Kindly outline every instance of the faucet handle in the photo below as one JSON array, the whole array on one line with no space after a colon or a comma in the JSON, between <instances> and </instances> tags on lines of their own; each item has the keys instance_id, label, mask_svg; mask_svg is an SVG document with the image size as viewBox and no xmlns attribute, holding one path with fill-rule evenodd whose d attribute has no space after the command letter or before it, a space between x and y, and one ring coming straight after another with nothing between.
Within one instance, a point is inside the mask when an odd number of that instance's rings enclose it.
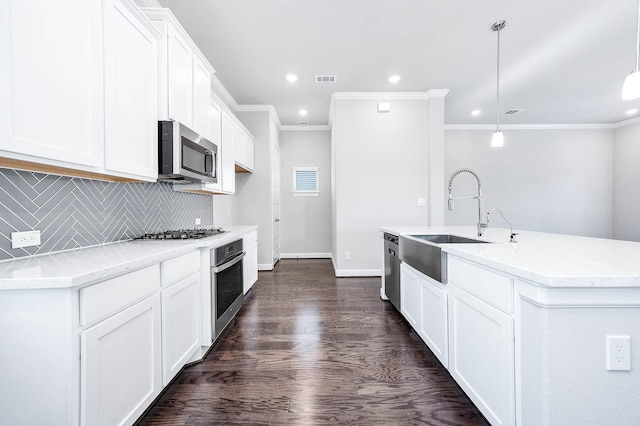
<instances>
[{"instance_id":1,"label":"faucet handle","mask_svg":"<svg viewBox=\"0 0 640 426\"><path fill-rule=\"evenodd\" d=\"M510 235L510 239L509 241L513 243L517 243L518 241L516 240L516 236L520 234L513 232L512 231Z\"/></svg>"}]
</instances>

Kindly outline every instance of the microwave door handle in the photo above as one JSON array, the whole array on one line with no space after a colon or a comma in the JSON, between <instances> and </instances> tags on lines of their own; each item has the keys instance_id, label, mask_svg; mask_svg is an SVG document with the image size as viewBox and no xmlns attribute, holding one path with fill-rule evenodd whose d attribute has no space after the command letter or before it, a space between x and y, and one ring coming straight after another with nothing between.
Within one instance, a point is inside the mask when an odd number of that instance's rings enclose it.
<instances>
[{"instance_id":1,"label":"microwave door handle","mask_svg":"<svg viewBox=\"0 0 640 426\"><path fill-rule=\"evenodd\" d=\"M214 165L214 157L213 152L212 152L208 150L206 151L205 152L205 173L212 175L214 171L213 169Z\"/></svg>"},{"instance_id":2,"label":"microwave door handle","mask_svg":"<svg viewBox=\"0 0 640 426\"><path fill-rule=\"evenodd\" d=\"M233 266L238 263L242 260L246 253L244 250L243 252L239 254L232 258L232 260L214 268L212 268L212 272L214 273L218 273L223 271Z\"/></svg>"}]
</instances>

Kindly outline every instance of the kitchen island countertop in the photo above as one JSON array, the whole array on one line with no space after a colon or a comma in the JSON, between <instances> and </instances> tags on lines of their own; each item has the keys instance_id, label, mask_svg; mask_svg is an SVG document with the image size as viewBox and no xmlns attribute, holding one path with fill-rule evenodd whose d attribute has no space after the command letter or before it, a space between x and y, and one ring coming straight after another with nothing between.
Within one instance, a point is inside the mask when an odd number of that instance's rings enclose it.
<instances>
[{"instance_id":1,"label":"kitchen island countertop","mask_svg":"<svg viewBox=\"0 0 640 426\"><path fill-rule=\"evenodd\" d=\"M509 274L550 287L640 287L640 243L636 242L516 230L518 243L508 243L510 230L502 228L487 228L484 237L477 237L476 226L446 226L440 227L418 226L381 226L379 230L397 235L426 234L450 234L492 242L494 244L441 244L442 250L448 253Z\"/></svg>"},{"instance_id":2,"label":"kitchen island countertop","mask_svg":"<svg viewBox=\"0 0 640 426\"><path fill-rule=\"evenodd\" d=\"M0 262L0 290L39 289L47 289L80 287L97 282L202 248L216 247L241 237L247 233L257 229L257 226L226 226L226 233L195 240L130 240L48 254L18 258Z\"/></svg>"}]
</instances>

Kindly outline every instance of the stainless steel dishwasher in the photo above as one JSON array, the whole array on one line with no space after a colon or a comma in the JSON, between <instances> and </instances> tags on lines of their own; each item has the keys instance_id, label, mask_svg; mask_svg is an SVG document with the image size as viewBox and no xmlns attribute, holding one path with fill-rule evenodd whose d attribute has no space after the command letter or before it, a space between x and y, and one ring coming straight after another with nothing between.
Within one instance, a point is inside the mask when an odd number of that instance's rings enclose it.
<instances>
[{"instance_id":1,"label":"stainless steel dishwasher","mask_svg":"<svg viewBox=\"0 0 640 426\"><path fill-rule=\"evenodd\" d=\"M400 312L401 310L400 285L400 269L399 246L399 237L396 235L384 233L384 262L385 284L385 294L394 307Z\"/></svg>"}]
</instances>

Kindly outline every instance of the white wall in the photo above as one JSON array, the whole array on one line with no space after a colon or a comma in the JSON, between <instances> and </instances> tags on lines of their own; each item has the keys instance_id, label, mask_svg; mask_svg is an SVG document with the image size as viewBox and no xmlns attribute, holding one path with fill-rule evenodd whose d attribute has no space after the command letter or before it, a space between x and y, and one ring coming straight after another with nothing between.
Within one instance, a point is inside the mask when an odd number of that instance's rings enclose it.
<instances>
[{"instance_id":1,"label":"white wall","mask_svg":"<svg viewBox=\"0 0 640 426\"><path fill-rule=\"evenodd\" d=\"M331 134L329 130L322 131L284 131L280 132L281 166L281 249L283 257L305 256L310 257L320 254L328 255L331 251L332 238L331 231L331 196L330 192L331 150ZM320 195L312 197L292 196L293 186L292 167L318 167L318 174Z\"/></svg>"},{"instance_id":2,"label":"white wall","mask_svg":"<svg viewBox=\"0 0 640 426\"><path fill-rule=\"evenodd\" d=\"M640 124L635 124L616 129L614 133L615 137L614 152L614 227L613 234L616 239L640 241Z\"/></svg>"},{"instance_id":3,"label":"white wall","mask_svg":"<svg viewBox=\"0 0 640 426\"><path fill-rule=\"evenodd\" d=\"M216 195L212 197L213 201L214 223L214 227L223 227L229 225L237 225L237 198L233 195Z\"/></svg>"},{"instance_id":4,"label":"white wall","mask_svg":"<svg viewBox=\"0 0 640 426\"><path fill-rule=\"evenodd\" d=\"M470 168L478 173L482 181L484 212L494 207L500 209L517 229L611 238L613 234L613 130L504 130L505 146L498 149L490 147L491 130L445 130L445 185L451 173L460 168ZM450 225L472 225L477 223L477 208L474 200L457 200L455 210L445 212L445 224ZM455 178L453 188L454 195L476 195L475 180L468 174L461 174ZM497 227L506 227L499 215L491 215Z\"/></svg>"},{"instance_id":5,"label":"white wall","mask_svg":"<svg viewBox=\"0 0 640 426\"><path fill-rule=\"evenodd\" d=\"M429 101L425 98L407 100L391 99L391 113L376 113L377 100L339 99L335 101L333 115L332 154L333 158L333 201L332 205L334 245L333 254L337 275L373 275L380 274L382 258L381 242L378 227L382 225L427 225L429 220L428 206L417 206L417 197L429 199ZM344 252L350 252L351 260L344 260Z\"/></svg>"}]
</instances>

